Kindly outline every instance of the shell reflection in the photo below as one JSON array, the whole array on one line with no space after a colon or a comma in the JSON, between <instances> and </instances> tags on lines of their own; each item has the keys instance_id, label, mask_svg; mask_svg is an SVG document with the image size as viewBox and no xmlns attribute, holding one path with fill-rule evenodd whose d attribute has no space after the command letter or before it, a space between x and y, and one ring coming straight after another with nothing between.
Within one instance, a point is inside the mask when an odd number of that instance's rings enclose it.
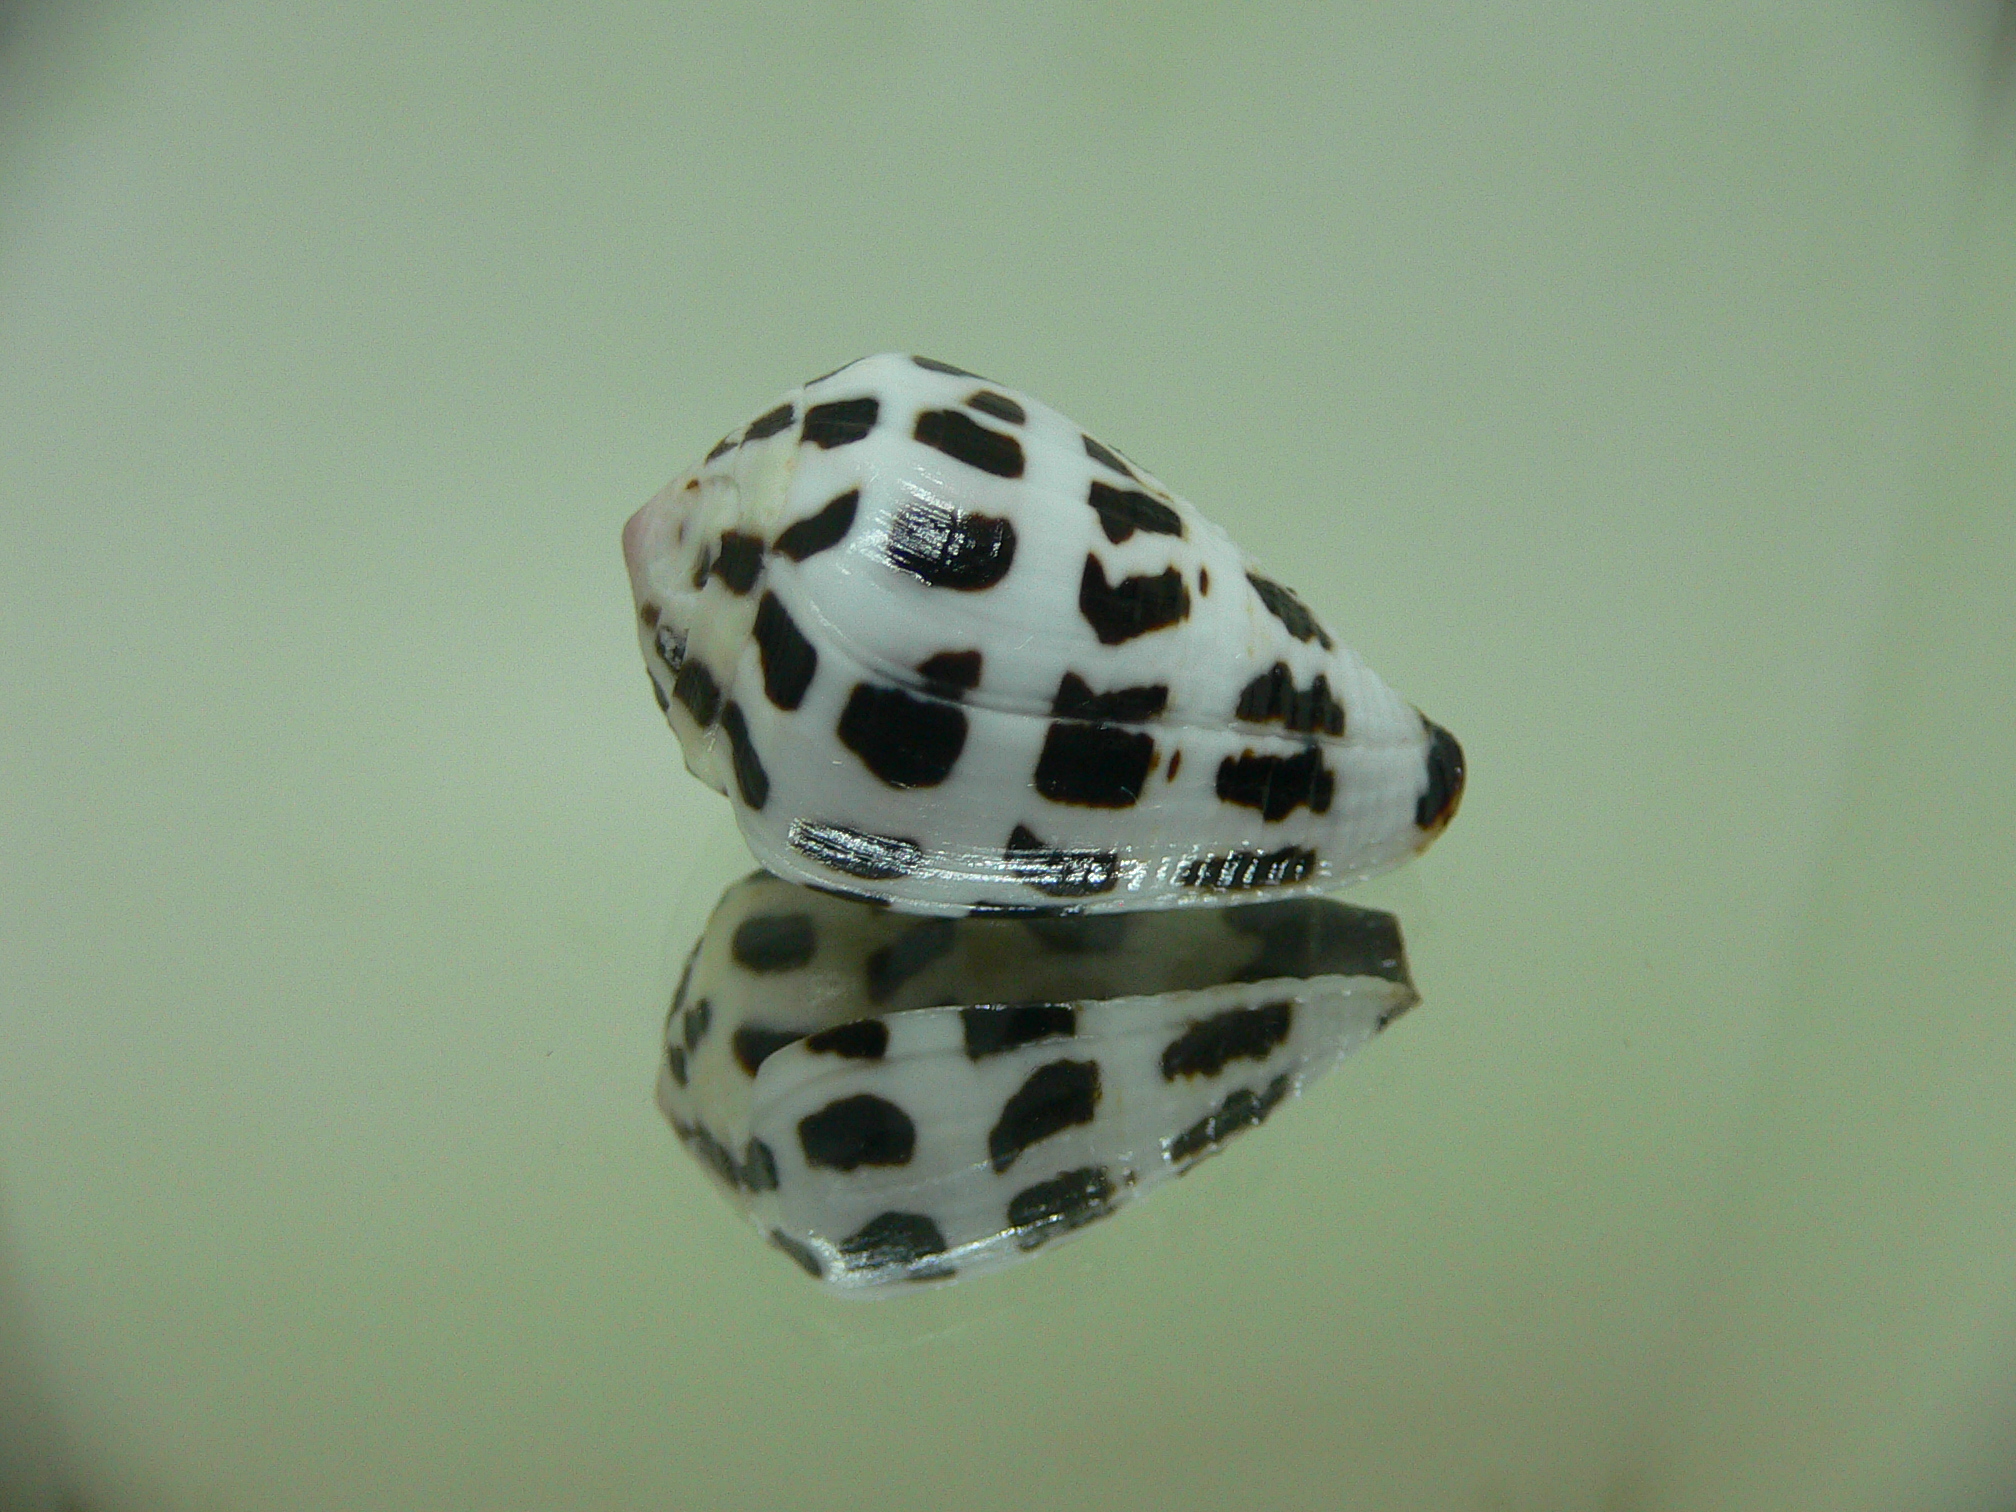
<instances>
[{"instance_id":1,"label":"shell reflection","mask_svg":"<svg viewBox=\"0 0 2016 1512\"><path fill-rule=\"evenodd\" d=\"M756 874L725 891L684 970L668 1016L657 1098L674 1131L772 1243L832 1289L851 1295L883 1295L893 1283L936 1281L998 1269L1115 1212L1252 1128L1416 1001L1396 918L1320 898L1286 899L1216 910L1111 915L952 919L907 917Z\"/></svg>"}]
</instances>

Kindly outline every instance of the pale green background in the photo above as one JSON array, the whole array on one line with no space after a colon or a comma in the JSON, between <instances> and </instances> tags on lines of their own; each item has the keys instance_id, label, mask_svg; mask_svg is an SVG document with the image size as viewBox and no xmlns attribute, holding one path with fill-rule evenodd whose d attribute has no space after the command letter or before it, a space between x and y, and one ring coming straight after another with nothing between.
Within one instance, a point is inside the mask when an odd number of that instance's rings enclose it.
<instances>
[{"instance_id":1,"label":"pale green background","mask_svg":"<svg viewBox=\"0 0 2016 1512\"><path fill-rule=\"evenodd\" d=\"M881 3L550 6L124 4L14 9L0 34L0 1388L12 1501L114 1509L1425 1508L1489 1512L2006 1507L2016 1495L2016 1155L2011 651L2016 611L2016 159L1987 4L1400 6ZM1033 392L1145 461L1275 567L1392 683L1463 737L1473 772L1462 817L1424 863L1363 893L1404 915L1425 1006L1271 1128L1142 1209L1011 1275L872 1308L830 1302L744 1230L671 1138L648 1097L665 990L719 888L749 865L724 803L685 776L644 684L617 546L621 519L718 436L805 376L888 347L932 353Z\"/></svg>"}]
</instances>

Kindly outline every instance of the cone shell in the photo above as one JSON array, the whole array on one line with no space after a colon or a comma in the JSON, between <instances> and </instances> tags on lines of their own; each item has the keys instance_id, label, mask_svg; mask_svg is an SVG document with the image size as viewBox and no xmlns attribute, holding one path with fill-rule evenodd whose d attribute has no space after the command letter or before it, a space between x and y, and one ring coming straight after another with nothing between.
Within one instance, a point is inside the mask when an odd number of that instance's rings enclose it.
<instances>
[{"instance_id":1,"label":"cone shell","mask_svg":"<svg viewBox=\"0 0 2016 1512\"><path fill-rule=\"evenodd\" d=\"M1452 818L1463 788L1463 753L1337 641L1297 595L1254 563L1190 503L1046 405L943 363L891 354L862 360L794 390L715 447L628 521L624 541L650 682L694 774L729 797L749 846L772 873L925 914L1037 908L1113 911L1296 893L1340 885L1398 864L1426 846Z\"/></svg>"}]
</instances>

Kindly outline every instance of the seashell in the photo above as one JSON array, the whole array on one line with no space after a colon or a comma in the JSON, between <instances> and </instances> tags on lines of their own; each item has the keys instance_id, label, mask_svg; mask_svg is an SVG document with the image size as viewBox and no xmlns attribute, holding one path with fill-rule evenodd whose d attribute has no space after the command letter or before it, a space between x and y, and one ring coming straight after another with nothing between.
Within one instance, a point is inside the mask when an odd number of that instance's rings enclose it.
<instances>
[{"instance_id":1,"label":"seashell","mask_svg":"<svg viewBox=\"0 0 2016 1512\"><path fill-rule=\"evenodd\" d=\"M1396 919L1322 898L1279 899L1213 910L1025 919L915 919L757 874L726 890L687 963L668 1016L657 1098L675 1133L770 1242L837 1293L884 1296L894 1284L972 1276L1009 1265L1124 1208L1256 1126L1415 1002Z\"/></svg>"},{"instance_id":2,"label":"seashell","mask_svg":"<svg viewBox=\"0 0 2016 1512\"><path fill-rule=\"evenodd\" d=\"M1259 889L1284 895L1340 885L1395 865L1423 849L1452 818L1463 790L1463 754L1453 737L1418 714L1193 506L1048 406L943 363L893 354L863 359L800 387L717 445L627 522L624 543L651 685L695 775L729 797L750 849L773 873L926 914L1037 907L1106 911L1212 902Z\"/></svg>"}]
</instances>

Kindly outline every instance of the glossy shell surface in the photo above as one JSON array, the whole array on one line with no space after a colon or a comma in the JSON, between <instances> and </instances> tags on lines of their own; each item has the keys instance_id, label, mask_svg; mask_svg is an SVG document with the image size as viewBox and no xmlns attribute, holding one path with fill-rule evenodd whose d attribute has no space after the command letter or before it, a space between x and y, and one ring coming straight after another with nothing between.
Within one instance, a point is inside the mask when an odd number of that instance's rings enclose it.
<instances>
[{"instance_id":1,"label":"glossy shell surface","mask_svg":"<svg viewBox=\"0 0 2016 1512\"><path fill-rule=\"evenodd\" d=\"M748 845L772 873L925 913L1041 907L1107 912L1332 888L1397 864L1425 847L1451 819L1463 787L1463 753L1338 642L1297 595L1248 559L1223 531L1153 477L1040 401L941 363L895 354L864 359L794 390L722 441L628 521L623 540L651 684L694 774L729 797Z\"/></svg>"}]
</instances>

